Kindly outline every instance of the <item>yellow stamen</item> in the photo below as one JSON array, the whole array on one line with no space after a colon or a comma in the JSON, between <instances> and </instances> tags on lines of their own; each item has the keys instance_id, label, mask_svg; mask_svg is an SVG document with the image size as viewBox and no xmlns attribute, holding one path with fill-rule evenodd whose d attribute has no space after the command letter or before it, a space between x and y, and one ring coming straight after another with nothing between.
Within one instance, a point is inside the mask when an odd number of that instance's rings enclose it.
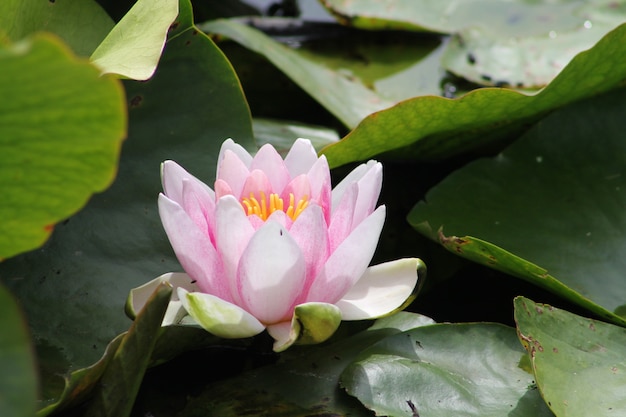
<instances>
[{"instance_id":1,"label":"yellow stamen","mask_svg":"<svg viewBox=\"0 0 626 417\"><path fill-rule=\"evenodd\" d=\"M283 200L277 195L279 194L272 193L267 197L264 192L259 191L260 201L251 192L248 198L243 198L241 202L244 210L248 216L252 215L256 215L264 221L275 211L284 211L293 221L302 213L309 203L309 197L305 195L296 204L294 195L290 192L289 199L289 206L285 209Z\"/></svg>"}]
</instances>

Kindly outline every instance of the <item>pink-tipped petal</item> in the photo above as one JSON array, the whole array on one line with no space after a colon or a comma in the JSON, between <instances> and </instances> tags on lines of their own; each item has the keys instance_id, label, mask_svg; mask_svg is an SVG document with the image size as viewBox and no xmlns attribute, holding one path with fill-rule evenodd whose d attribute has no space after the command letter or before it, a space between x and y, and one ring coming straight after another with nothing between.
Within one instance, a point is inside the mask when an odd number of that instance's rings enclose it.
<instances>
[{"instance_id":1,"label":"pink-tipped petal","mask_svg":"<svg viewBox=\"0 0 626 417\"><path fill-rule=\"evenodd\" d=\"M290 181L286 186L280 196L284 200L285 208L288 207L290 199L290 194L293 194L295 203L296 205L301 199L305 198L308 200L311 196L311 188L308 179L306 175L299 175L299 176Z\"/></svg>"},{"instance_id":2,"label":"pink-tipped petal","mask_svg":"<svg viewBox=\"0 0 626 417\"><path fill-rule=\"evenodd\" d=\"M164 194L160 194L158 200L159 212L164 228L176 255L183 268L197 283L202 290L229 301L232 300L229 289L223 279L223 270L221 261L207 234L199 229L179 204L168 198Z\"/></svg>"},{"instance_id":3,"label":"pink-tipped petal","mask_svg":"<svg viewBox=\"0 0 626 417\"><path fill-rule=\"evenodd\" d=\"M252 315L236 305L223 300L223 299L208 294L196 292L188 292L182 288L178 288L178 295L184 307L191 317L202 327L209 332L219 337L226 338L243 338L255 336L264 330L265 326L261 323Z\"/></svg>"},{"instance_id":4,"label":"pink-tipped petal","mask_svg":"<svg viewBox=\"0 0 626 417\"><path fill-rule=\"evenodd\" d=\"M328 230L328 233L330 241L330 251L333 252L351 232L353 228L352 223L353 217L358 195L358 183L354 183L347 187L342 196L342 198L338 205L333 211Z\"/></svg>"},{"instance_id":5,"label":"pink-tipped petal","mask_svg":"<svg viewBox=\"0 0 626 417\"><path fill-rule=\"evenodd\" d=\"M272 145L266 144L260 148L254 158L250 167L250 171L257 170L263 171L270 183L274 193L280 194L291 178L286 166L282 158Z\"/></svg>"},{"instance_id":6,"label":"pink-tipped petal","mask_svg":"<svg viewBox=\"0 0 626 417\"><path fill-rule=\"evenodd\" d=\"M348 292L365 271L374 254L383 225L385 217L385 206L381 206L358 226L352 232L337 248L330 256L321 271L312 283L309 293L306 297L307 301L324 302L334 304Z\"/></svg>"},{"instance_id":7,"label":"pink-tipped petal","mask_svg":"<svg viewBox=\"0 0 626 417\"><path fill-rule=\"evenodd\" d=\"M360 222L372 213L375 208L381 191L382 183L382 166L379 162L370 167L370 168L358 182L358 195L352 222L352 228L356 227Z\"/></svg>"},{"instance_id":8,"label":"pink-tipped petal","mask_svg":"<svg viewBox=\"0 0 626 417\"><path fill-rule=\"evenodd\" d=\"M309 139L298 138L293 144L290 150L285 158L284 162L292 178L302 174L306 174L318 159L316 152Z\"/></svg>"},{"instance_id":9,"label":"pink-tipped petal","mask_svg":"<svg viewBox=\"0 0 626 417\"><path fill-rule=\"evenodd\" d=\"M168 160L161 163L161 176L164 193L168 198L182 205L183 181L188 180L195 183L214 199L214 193L212 189L204 183L189 173L174 161Z\"/></svg>"},{"instance_id":10,"label":"pink-tipped petal","mask_svg":"<svg viewBox=\"0 0 626 417\"><path fill-rule=\"evenodd\" d=\"M209 236L213 245L215 246L215 237L213 233L214 225L215 198L196 182L188 179L183 179L183 186L182 207L199 229L205 231Z\"/></svg>"},{"instance_id":11,"label":"pink-tipped petal","mask_svg":"<svg viewBox=\"0 0 626 417\"><path fill-rule=\"evenodd\" d=\"M413 293L418 280L418 275L417 271L420 260L416 258L405 258L369 267L352 288L335 304L342 311L342 320L359 320L375 318L388 314L403 305Z\"/></svg>"},{"instance_id":12,"label":"pink-tipped petal","mask_svg":"<svg viewBox=\"0 0 626 417\"><path fill-rule=\"evenodd\" d=\"M231 191L237 198L241 197L242 190L247 179L250 174L248 167L240 158L239 156L229 149L225 150L220 163L218 166L218 173L215 181L222 181L227 184ZM218 198L224 195L222 189L218 194Z\"/></svg>"},{"instance_id":13,"label":"pink-tipped petal","mask_svg":"<svg viewBox=\"0 0 626 417\"><path fill-rule=\"evenodd\" d=\"M314 279L325 263L329 255L329 251L328 232L321 207L316 206L307 207L294 222L289 232L302 251L306 264L306 276L307 276L301 296L296 300L296 304L304 303L306 294Z\"/></svg>"},{"instance_id":14,"label":"pink-tipped petal","mask_svg":"<svg viewBox=\"0 0 626 417\"><path fill-rule=\"evenodd\" d=\"M216 178L219 178L220 171L220 166L226 152L227 151L233 152L243 163L246 167L250 167L253 158L252 157L249 152L240 145L236 143L231 139L229 138L222 143L218 157L217 163L217 167Z\"/></svg>"},{"instance_id":15,"label":"pink-tipped petal","mask_svg":"<svg viewBox=\"0 0 626 417\"><path fill-rule=\"evenodd\" d=\"M374 160L371 160L366 163L358 166L354 169L338 184L333 188L332 193L332 206L333 212L338 205L342 198L345 191L352 183L357 182L376 164L379 163Z\"/></svg>"},{"instance_id":16,"label":"pink-tipped petal","mask_svg":"<svg viewBox=\"0 0 626 417\"><path fill-rule=\"evenodd\" d=\"M269 324L280 322L288 319L291 315L291 309L302 288L305 278L306 265L301 250L285 228L276 222L269 221L255 233L241 257L238 272L238 288L242 301L242 306L262 322Z\"/></svg>"},{"instance_id":17,"label":"pink-tipped petal","mask_svg":"<svg viewBox=\"0 0 626 417\"><path fill-rule=\"evenodd\" d=\"M251 193L257 200L261 198L260 192L263 192L268 199L270 195L273 192L271 183L263 171L257 170L253 170L247 178L241 192L240 196L234 195L237 197L242 199L245 198L250 198Z\"/></svg>"},{"instance_id":18,"label":"pink-tipped petal","mask_svg":"<svg viewBox=\"0 0 626 417\"><path fill-rule=\"evenodd\" d=\"M311 190L310 198L323 208L327 225L330 223L331 207L331 195L332 186L329 167L325 156L322 155L311 168L307 174Z\"/></svg>"},{"instance_id":19,"label":"pink-tipped petal","mask_svg":"<svg viewBox=\"0 0 626 417\"><path fill-rule=\"evenodd\" d=\"M228 195L218 200L216 209L215 232L218 252L221 257L224 271L224 278L235 303L241 303L237 289L236 279L238 264L243 253L255 231L238 200L233 195Z\"/></svg>"}]
</instances>

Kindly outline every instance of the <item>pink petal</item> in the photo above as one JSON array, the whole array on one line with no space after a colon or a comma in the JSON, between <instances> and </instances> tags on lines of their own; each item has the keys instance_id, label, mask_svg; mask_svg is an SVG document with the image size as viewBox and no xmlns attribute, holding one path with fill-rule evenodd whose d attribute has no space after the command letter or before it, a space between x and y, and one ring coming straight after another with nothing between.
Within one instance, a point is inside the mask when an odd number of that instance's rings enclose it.
<instances>
[{"instance_id":1,"label":"pink petal","mask_svg":"<svg viewBox=\"0 0 626 417\"><path fill-rule=\"evenodd\" d=\"M241 198L241 193L245 183L250 173L249 169L239 156L229 149L226 149L220 157L221 161L218 166L218 171L216 181L224 181L230 187L231 191L237 198ZM218 198L223 196L222 190L218 194Z\"/></svg>"},{"instance_id":2,"label":"pink petal","mask_svg":"<svg viewBox=\"0 0 626 417\"><path fill-rule=\"evenodd\" d=\"M372 213L375 208L381 191L382 183L382 166L380 163L376 163L359 179L358 184L359 188L358 195L352 222L352 228L356 227L360 222Z\"/></svg>"},{"instance_id":3,"label":"pink petal","mask_svg":"<svg viewBox=\"0 0 626 417\"><path fill-rule=\"evenodd\" d=\"M321 271L313 282L306 298L307 301L324 302L334 304L345 294L349 291L358 279L362 276L371 260L379 240L385 217L385 206L381 206L358 226L352 232L330 256Z\"/></svg>"},{"instance_id":4,"label":"pink petal","mask_svg":"<svg viewBox=\"0 0 626 417\"><path fill-rule=\"evenodd\" d=\"M285 165L287 168L291 177L294 178L299 175L307 173L316 162L318 159L316 152L310 141L311 140L299 138L293 144L284 161Z\"/></svg>"},{"instance_id":5,"label":"pink petal","mask_svg":"<svg viewBox=\"0 0 626 417\"><path fill-rule=\"evenodd\" d=\"M259 170L265 173L271 185L273 192L280 194L290 180L290 176L286 166L282 158L272 145L266 144L259 149L250 166L250 171Z\"/></svg>"},{"instance_id":6,"label":"pink petal","mask_svg":"<svg viewBox=\"0 0 626 417\"><path fill-rule=\"evenodd\" d=\"M201 230L196 225L179 204L160 193L158 201L159 213L165 230L176 255L182 266L189 276L196 280L199 287L203 292L209 293L228 301L232 300L229 289L225 280L221 261L207 234Z\"/></svg>"},{"instance_id":7,"label":"pink petal","mask_svg":"<svg viewBox=\"0 0 626 417\"><path fill-rule=\"evenodd\" d=\"M289 232L302 251L306 264L306 278L302 295L296 300L296 304L304 303L304 299L313 280L325 263L329 255L328 233L322 210L319 206L314 205L305 209L299 217L294 222Z\"/></svg>"},{"instance_id":8,"label":"pink petal","mask_svg":"<svg viewBox=\"0 0 626 417\"><path fill-rule=\"evenodd\" d=\"M255 231L238 200L233 195L228 195L218 200L216 209L215 232L218 252L221 257L224 271L225 279L233 300L238 304L241 302L237 289L236 280L237 270L240 259L243 253Z\"/></svg>"},{"instance_id":9,"label":"pink petal","mask_svg":"<svg viewBox=\"0 0 626 417\"><path fill-rule=\"evenodd\" d=\"M358 194L358 183L352 183L343 194L341 200L338 205L334 208L330 223L328 230L328 234L330 239L330 251L333 252L343 241L350 233L353 229L352 222L353 217Z\"/></svg>"},{"instance_id":10,"label":"pink petal","mask_svg":"<svg viewBox=\"0 0 626 417\"><path fill-rule=\"evenodd\" d=\"M218 157L217 163L217 167L216 178L220 178L220 166L226 152L227 151L233 152L243 163L248 169L253 159L249 152L240 145L236 143L231 139L229 138L222 143Z\"/></svg>"},{"instance_id":11,"label":"pink petal","mask_svg":"<svg viewBox=\"0 0 626 417\"><path fill-rule=\"evenodd\" d=\"M330 223L331 205L331 192L332 186L329 167L325 156L321 156L314 164L309 171L307 175L311 189L311 199L321 206L325 214L327 225Z\"/></svg>"},{"instance_id":12,"label":"pink petal","mask_svg":"<svg viewBox=\"0 0 626 417\"><path fill-rule=\"evenodd\" d=\"M290 199L290 194L294 194L294 204L297 205L300 200L306 197L307 201L311 196L311 189L307 175L300 175L288 183L280 196L283 200L285 209L286 210L289 205Z\"/></svg>"},{"instance_id":13,"label":"pink petal","mask_svg":"<svg viewBox=\"0 0 626 417\"><path fill-rule=\"evenodd\" d=\"M341 200L343 196L343 194L350 185L351 184L359 181L377 162L373 160L369 160L366 164L362 164L358 166L345 177L344 177L342 181L333 188L332 193L332 206L333 212Z\"/></svg>"},{"instance_id":14,"label":"pink petal","mask_svg":"<svg viewBox=\"0 0 626 417\"><path fill-rule=\"evenodd\" d=\"M306 265L301 250L285 228L277 223L269 221L257 231L250 241L241 258L238 271L238 287L244 308L265 324L272 324L287 320L291 317L294 303L301 291L305 278Z\"/></svg>"},{"instance_id":15,"label":"pink petal","mask_svg":"<svg viewBox=\"0 0 626 417\"><path fill-rule=\"evenodd\" d=\"M162 162L161 171L162 184L165 195L172 200L180 204L183 202L182 196L183 180L189 180L195 182L200 187L204 189L206 193L214 197L214 193L211 188L188 172L174 161L169 160Z\"/></svg>"},{"instance_id":16,"label":"pink petal","mask_svg":"<svg viewBox=\"0 0 626 417\"><path fill-rule=\"evenodd\" d=\"M260 194L261 190L265 195L269 199L269 195L273 192L271 183L266 175L263 171L257 170L251 171L244 184L240 194L233 194L237 197L241 199L245 198L249 198L251 193L257 199L261 198Z\"/></svg>"},{"instance_id":17,"label":"pink petal","mask_svg":"<svg viewBox=\"0 0 626 417\"><path fill-rule=\"evenodd\" d=\"M211 195L205 191L204 187L199 186L197 182L186 179L183 182L183 196L182 207L196 225L209 236L213 245L215 246L215 236L213 235L214 223L215 200L213 195Z\"/></svg>"}]
</instances>

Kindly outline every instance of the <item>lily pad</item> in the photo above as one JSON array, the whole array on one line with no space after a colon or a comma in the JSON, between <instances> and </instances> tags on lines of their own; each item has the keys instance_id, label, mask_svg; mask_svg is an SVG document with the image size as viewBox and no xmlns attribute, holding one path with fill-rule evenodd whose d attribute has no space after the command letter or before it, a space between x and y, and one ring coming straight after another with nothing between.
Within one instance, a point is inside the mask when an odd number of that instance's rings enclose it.
<instances>
[{"instance_id":1,"label":"lily pad","mask_svg":"<svg viewBox=\"0 0 626 417\"><path fill-rule=\"evenodd\" d=\"M432 324L433 320L418 314L401 312L392 316L377 320L370 328L340 340L333 339L325 344L308 347L297 346L291 348L282 354L278 363L242 373L235 377L206 386L198 395L191 399L183 411L177 415L183 417L211 414L227 417L244 415L252 417L265 415L292 417L343 415L366 417L372 414L338 388L339 375L345 368L363 349L384 337L417 327Z\"/></svg>"},{"instance_id":2,"label":"lily pad","mask_svg":"<svg viewBox=\"0 0 626 417\"><path fill-rule=\"evenodd\" d=\"M626 25L621 25L601 39L593 48L577 55L549 85L535 95L527 95L508 89L486 88L475 90L457 99L451 100L439 97L417 97L400 103L390 108L368 116L352 131L339 142L322 149L333 167L356 161L365 160L385 152L395 151L395 157L421 161L436 161L498 143L523 131L550 112L569 103L613 89L620 85L626 76L626 61L621 58L626 52Z\"/></svg>"},{"instance_id":3,"label":"lily pad","mask_svg":"<svg viewBox=\"0 0 626 417\"><path fill-rule=\"evenodd\" d=\"M626 329L609 324L589 319L544 304L540 304L519 296L515 301L515 316L520 340L529 352L537 386L545 400L555 414L561 416L581 417L610 415L622 416L626 415L626 394L623 389L626 384L626 357L623 352L626 341Z\"/></svg>"},{"instance_id":4,"label":"lily pad","mask_svg":"<svg viewBox=\"0 0 626 417\"><path fill-rule=\"evenodd\" d=\"M387 337L363 352L342 374L341 383L348 393L356 397L367 407L375 411L377 415L399 416L422 415L447 417L453 415L484 417L516 416L523 417L552 416L537 390L533 390L534 376L523 369L521 365L528 356L517 340L514 329L499 324L487 323L470 324L437 324L418 328Z\"/></svg>"},{"instance_id":5,"label":"lily pad","mask_svg":"<svg viewBox=\"0 0 626 417\"><path fill-rule=\"evenodd\" d=\"M453 173L427 193L425 200L415 206L408 218L413 227L430 238L438 240L455 253L530 281L620 324L626 324L626 320L616 315L626 299L626 283L624 279L626 242L623 232L626 228L626 174L626 145L622 137L626 126L623 115L626 110L626 90L621 89L564 108L550 115L498 156L475 161ZM445 238L443 234L458 236L462 238Z\"/></svg>"},{"instance_id":6,"label":"lily pad","mask_svg":"<svg viewBox=\"0 0 626 417\"><path fill-rule=\"evenodd\" d=\"M90 60L105 73L112 73L127 78L139 80L146 80L152 76L155 70L165 43L170 26L178 14L178 0L139 0L113 29L91 55Z\"/></svg>"},{"instance_id":7,"label":"lily pad","mask_svg":"<svg viewBox=\"0 0 626 417\"><path fill-rule=\"evenodd\" d=\"M0 4L0 34L4 34L14 41L18 41L36 32L44 31L53 33L61 37L66 44L79 56L89 56L103 40L114 26L114 22L95 0L83 0L79 1L65 0L44 1L36 0L3 0Z\"/></svg>"},{"instance_id":8,"label":"lily pad","mask_svg":"<svg viewBox=\"0 0 626 417\"><path fill-rule=\"evenodd\" d=\"M130 290L166 272L181 270L162 228L157 211L157 197L160 190L160 163L166 159L174 159L210 185L215 175L215 162L223 139L232 137L249 148L254 148L249 111L238 81L230 65L213 42L193 26L190 1L182 0L176 28L170 32L167 46L154 76L147 82L125 81L129 109L129 136L122 153L117 180L106 192L94 196L85 209L60 226L45 247L0 264L0 277L23 303L37 344L48 346L47 353L38 358L44 367L49 363L53 352L65 359L59 366L50 362L49 372L61 374L91 365L101 357L109 341L127 329L131 323L124 314L124 303ZM53 401L60 394L45 390Z\"/></svg>"},{"instance_id":9,"label":"lily pad","mask_svg":"<svg viewBox=\"0 0 626 417\"><path fill-rule=\"evenodd\" d=\"M93 193L102 191L110 185L114 178L122 141L126 133L126 108L121 84L110 78L100 78L96 68L75 56L57 37L48 34L38 36L10 45L0 46L0 64L3 74L0 78L0 94L8 99L0 100L0 180L4 196L0 208L0 260L41 246L49 236L55 224L71 215L84 206Z\"/></svg>"}]
</instances>

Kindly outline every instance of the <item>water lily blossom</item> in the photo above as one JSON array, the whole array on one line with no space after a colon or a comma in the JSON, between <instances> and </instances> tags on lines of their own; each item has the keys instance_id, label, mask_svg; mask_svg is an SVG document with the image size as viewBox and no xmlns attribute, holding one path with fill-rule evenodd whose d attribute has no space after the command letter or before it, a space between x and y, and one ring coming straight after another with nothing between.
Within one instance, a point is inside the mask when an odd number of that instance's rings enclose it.
<instances>
[{"instance_id":1,"label":"water lily blossom","mask_svg":"<svg viewBox=\"0 0 626 417\"><path fill-rule=\"evenodd\" d=\"M162 164L163 191L158 198L159 213L168 238L185 273L168 273L130 293L130 309L138 312L150 289L159 282L170 281L176 290L163 324L177 324L186 314L208 331L223 338L238 338L254 336L265 330L275 339L274 350L282 351L294 343L319 343L332 336L342 320L359 320L380 317L401 308L412 295L418 279L417 270L421 261L415 258L402 259L369 267L385 220L385 206L376 206L382 183L382 165L375 161L360 165L332 190L329 166L324 156L318 157L310 141L298 138L284 159L271 145L263 145L253 158L243 147L228 139L223 143L218 159L216 179L213 190L171 160Z\"/></svg>"}]
</instances>

